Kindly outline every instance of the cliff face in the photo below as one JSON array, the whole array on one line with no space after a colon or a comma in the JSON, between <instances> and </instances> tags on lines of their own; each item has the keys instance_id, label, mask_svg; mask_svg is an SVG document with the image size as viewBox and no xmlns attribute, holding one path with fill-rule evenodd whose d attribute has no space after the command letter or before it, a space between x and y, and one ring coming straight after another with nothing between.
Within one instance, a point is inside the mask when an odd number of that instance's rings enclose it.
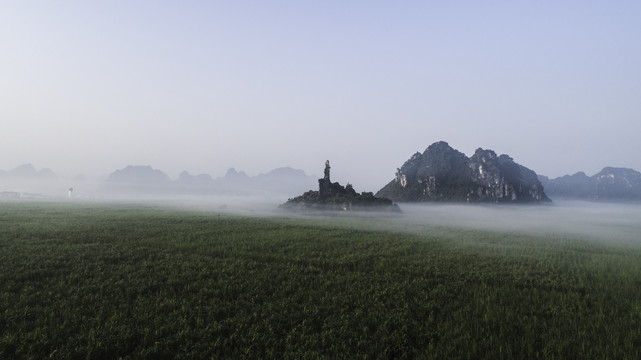
<instances>
[{"instance_id":1,"label":"cliff face","mask_svg":"<svg viewBox=\"0 0 641 360\"><path fill-rule=\"evenodd\" d=\"M598 173L590 177L582 172L553 179L545 177L540 178L550 196L562 198L568 198L588 200L621 201L637 201L641 200L641 173L632 169L622 168L606 167Z\"/></svg>"},{"instance_id":2,"label":"cliff face","mask_svg":"<svg viewBox=\"0 0 641 360\"><path fill-rule=\"evenodd\" d=\"M452 148L445 142L438 142L429 146L422 154L417 152L397 170L395 178L378 192L376 196L386 197L396 201L435 201L521 203L549 201L535 172L516 163L507 155L497 156L494 151L479 148L472 157L468 158L462 153Z\"/></svg>"}]
</instances>

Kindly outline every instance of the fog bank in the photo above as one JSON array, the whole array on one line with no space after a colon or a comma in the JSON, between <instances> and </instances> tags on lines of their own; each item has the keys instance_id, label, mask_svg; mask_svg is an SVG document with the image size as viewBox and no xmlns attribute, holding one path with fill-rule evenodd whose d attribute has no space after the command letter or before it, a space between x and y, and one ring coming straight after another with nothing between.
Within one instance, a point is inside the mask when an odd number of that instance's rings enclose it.
<instances>
[{"instance_id":1,"label":"fog bank","mask_svg":"<svg viewBox=\"0 0 641 360\"><path fill-rule=\"evenodd\" d=\"M582 201L558 201L551 205L542 206L504 205L430 204L403 204L404 217L400 221L414 228L422 226L447 226L486 230L509 231L538 235L552 235L564 237L579 237L588 240L627 242L638 242L641 238L641 204L631 204L603 203Z\"/></svg>"},{"instance_id":2,"label":"fog bank","mask_svg":"<svg viewBox=\"0 0 641 360\"><path fill-rule=\"evenodd\" d=\"M121 196L97 198L93 197L81 198L74 195L70 197L24 198L0 197L0 206L7 202L45 201L71 203L136 204L147 206L172 208L177 210L256 217L275 217L307 220L325 225L379 231L406 232L422 234L432 233L435 227L446 232L448 227L517 233L538 236L550 236L561 239L574 238L611 243L641 243L641 203L601 203L576 200L557 201L551 205L507 205L487 204L481 205L429 203L400 203L401 214L367 212L321 212L311 211L300 213L282 210L277 207L288 199L284 194L266 194L259 196L210 195L206 196Z\"/></svg>"}]
</instances>

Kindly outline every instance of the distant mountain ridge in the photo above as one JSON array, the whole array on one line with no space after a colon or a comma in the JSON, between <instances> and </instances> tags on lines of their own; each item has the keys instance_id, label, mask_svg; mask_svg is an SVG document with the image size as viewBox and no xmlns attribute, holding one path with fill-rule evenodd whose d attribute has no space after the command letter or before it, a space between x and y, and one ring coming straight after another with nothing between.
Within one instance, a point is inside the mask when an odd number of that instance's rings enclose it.
<instances>
[{"instance_id":1,"label":"distant mountain ridge","mask_svg":"<svg viewBox=\"0 0 641 360\"><path fill-rule=\"evenodd\" d=\"M443 141L431 145L422 153L417 152L398 169L393 180L381 189L375 196L390 198L395 201L416 202L431 201L464 202L530 203L550 201L545 193L542 185L534 171L514 162L512 158L506 155L497 156L494 151L478 148L470 158Z\"/></svg>"},{"instance_id":2,"label":"distant mountain ridge","mask_svg":"<svg viewBox=\"0 0 641 360\"><path fill-rule=\"evenodd\" d=\"M170 177L160 170L154 169L150 166L132 166L130 165L123 169L117 170L110 174L107 180L108 182L121 183L138 183L143 184L158 183L160 184L170 182Z\"/></svg>"},{"instance_id":3,"label":"distant mountain ridge","mask_svg":"<svg viewBox=\"0 0 641 360\"><path fill-rule=\"evenodd\" d=\"M454 201L477 202L513 202L546 201L547 197L600 201L641 201L641 173L633 169L617 167L606 167L592 177L580 172L551 179L537 174L525 167L516 163L507 155L498 156L491 150L477 149L470 159L444 142L438 142L427 148L424 153L417 152L398 169L395 178L378 192L376 196L389 198L395 201ZM133 193L210 194L251 195L271 193L287 195L304 192L317 186L315 177L307 175L304 171L286 167L278 168L264 174L249 176L244 172L230 168L223 177L213 178L207 174L192 175L185 170L174 180L160 170L147 166L128 166L113 172L99 184L98 193ZM70 187L92 187L84 176L60 177L47 167L38 170L31 164L24 164L10 170L0 170L0 191L35 192L44 191L48 193L65 194Z\"/></svg>"},{"instance_id":4,"label":"distant mountain ridge","mask_svg":"<svg viewBox=\"0 0 641 360\"><path fill-rule=\"evenodd\" d=\"M602 201L641 201L641 173L635 170L627 168L606 167L598 173L590 177L583 172L579 172L572 175L567 175L553 179L543 176L538 176L541 182L550 196L561 198Z\"/></svg>"},{"instance_id":5,"label":"distant mountain ridge","mask_svg":"<svg viewBox=\"0 0 641 360\"><path fill-rule=\"evenodd\" d=\"M314 185L315 181L313 177L306 175L304 171L286 167L275 169L267 173L251 177L244 172L239 172L231 167L224 176L216 179L207 174L192 175L186 171L181 172L177 180L171 180L165 173L150 166L127 166L126 168L114 171L103 182L100 187L101 192L110 193L139 193L143 194L156 193L189 194L221 194L248 195L266 193L290 194L305 190Z\"/></svg>"},{"instance_id":6,"label":"distant mountain ridge","mask_svg":"<svg viewBox=\"0 0 641 360\"><path fill-rule=\"evenodd\" d=\"M36 170L32 164L24 164L8 171L0 170L0 192L24 193L43 192L60 196L67 196L70 188L76 188L75 193L91 196L132 195L138 194L145 195L179 195L183 194L194 195L277 195L290 196L316 186L316 177L307 175L304 171L287 167L278 168L266 173L250 177L244 172L230 168L223 177L213 178L207 174L192 175L186 171L181 172L177 179L173 180L165 173L148 165L130 165L114 171L97 183L90 183L85 176L59 177L49 169Z\"/></svg>"},{"instance_id":7,"label":"distant mountain ridge","mask_svg":"<svg viewBox=\"0 0 641 360\"><path fill-rule=\"evenodd\" d=\"M0 170L0 176L4 177L19 178L27 178L49 179L57 177L56 176L51 169L44 168L40 170L36 170L32 164L23 164L13 169L8 171L4 171Z\"/></svg>"},{"instance_id":8,"label":"distant mountain ridge","mask_svg":"<svg viewBox=\"0 0 641 360\"><path fill-rule=\"evenodd\" d=\"M38 170L31 164L24 164L7 171L0 170L0 198L33 198L44 197L43 193L51 193L53 192L64 193L68 190L67 186L61 184L65 180L60 178L49 169L45 168Z\"/></svg>"}]
</instances>

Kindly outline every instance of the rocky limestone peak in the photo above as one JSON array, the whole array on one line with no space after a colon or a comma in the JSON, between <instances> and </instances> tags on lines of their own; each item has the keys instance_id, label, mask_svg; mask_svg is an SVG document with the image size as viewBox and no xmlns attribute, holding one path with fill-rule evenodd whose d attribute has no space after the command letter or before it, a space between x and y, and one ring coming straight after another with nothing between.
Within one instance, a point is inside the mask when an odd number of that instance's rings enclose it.
<instances>
[{"instance_id":1,"label":"rocky limestone peak","mask_svg":"<svg viewBox=\"0 0 641 360\"><path fill-rule=\"evenodd\" d=\"M430 145L426 148L425 153L435 153L444 152L457 151L451 147L447 142L443 141L439 141Z\"/></svg>"},{"instance_id":2,"label":"rocky limestone peak","mask_svg":"<svg viewBox=\"0 0 641 360\"><path fill-rule=\"evenodd\" d=\"M480 179L485 179L489 176L498 174L500 169L500 163L498 157L494 151L490 150L485 150L479 147L475 152L470 158L468 162L468 167L472 170L472 175Z\"/></svg>"},{"instance_id":3,"label":"rocky limestone peak","mask_svg":"<svg viewBox=\"0 0 641 360\"><path fill-rule=\"evenodd\" d=\"M423 155L419 152L417 152L409 158L401 167L397 169L395 176L395 180L402 185L400 186L406 186L408 178L414 179L417 171L420 166Z\"/></svg>"},{"instance_id":4,"label":"rocky limestone peak","mask_svg":"<svg viewBox=\"0 0 641 360\"><path fill-rule=\"evenodd\" d=\"M595 175L593 177L595 183L597 198L641 198L641 173L631 169L625 168L606 167L602 171Z\"/></svg>"},{"instance_id":5,"label":"rocky limestone peak","mask_svg":"<svg viewBox=\"0 0 641 360\"><path fill-rule=\"evenodd\" d=\"M483 163L492 161L496 161L498 157L496 153L492 150L483 150L485 149L478 147L475 152L470 158L472 159L476 158L479 161L483 162Z\"/></svg>"},{"instance_id":6,"label":"rocky limestone peak","mask_svg":"<svg viewBox=\"0 0 641 360\"><path fill-rule=\"evenodd\" d=\"M440 141L429 146L424 152L416 174L418 179L428 179L432 177L435 179L450 179L459 177L462 171L463 173L467 166L467 157L462 153L454 149L446 142Z\"/></svg>"},{"instance_id":7,"label":"rocky limestone peak","mask_svg":"<svg viewBox=\"0 0 641 360\"><path fill-rule=\"evenodd\" d=\"M536 173L514 162L512 158L506 155L497 156L495 151L478 148L470 158L441 140L429 146L423 154L415 154L398 169L393 180L378 192L377 196L387 197L395 201L454 201L477 202L536 202L549 201L545 193Z\"/></svg>"}]
</instances>

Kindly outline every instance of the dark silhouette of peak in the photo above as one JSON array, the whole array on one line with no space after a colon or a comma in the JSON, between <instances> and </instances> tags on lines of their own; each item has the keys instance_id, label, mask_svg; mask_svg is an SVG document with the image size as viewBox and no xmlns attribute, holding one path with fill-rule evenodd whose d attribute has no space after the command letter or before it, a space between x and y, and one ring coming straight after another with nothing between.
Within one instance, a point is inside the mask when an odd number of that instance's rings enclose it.
<instances>
[{"instance_id":1,"label":"dark silhouette of peak","mask_svg":"<svg viewBox=\"0 0 641 360\"><path fill-rule=\"evenodd\" d=\"M461 180L460 177L465 175L467 157L462 153L454 149L446 142L440 141L429 146L424 152L416 170L416 178L423 178L436 177L449 180L448 182Z\"/></svg>"},{"instance_id":2,"label":"dark silhouette of peak","mask_svg":"<svg viewBox=\"0 0 641 360\"><path fill-rule=\"evenodd\" d=\"M514 162L512 158L506 155L497 156L495 151L478 148L470 158L459 151L452 148L448 143L441 141L429 146L422 154L416 153L397 170L395 178L375 195L389 198L395 201L448 201L518 203L549 201L535 172Z\"/></svg>"},{"instance_id":3,"label":"dark silhouette of peak","mask_svg":"<svg viewBox=\"0 0 641 360\"><path fill-rule=\"evenodd\" d=\"M458 152L450 146L447 142L443 141L438 141L428 146L425 151L427 153L432 152L436 153L443 152Z\"/></svg>"}]
</instances>

